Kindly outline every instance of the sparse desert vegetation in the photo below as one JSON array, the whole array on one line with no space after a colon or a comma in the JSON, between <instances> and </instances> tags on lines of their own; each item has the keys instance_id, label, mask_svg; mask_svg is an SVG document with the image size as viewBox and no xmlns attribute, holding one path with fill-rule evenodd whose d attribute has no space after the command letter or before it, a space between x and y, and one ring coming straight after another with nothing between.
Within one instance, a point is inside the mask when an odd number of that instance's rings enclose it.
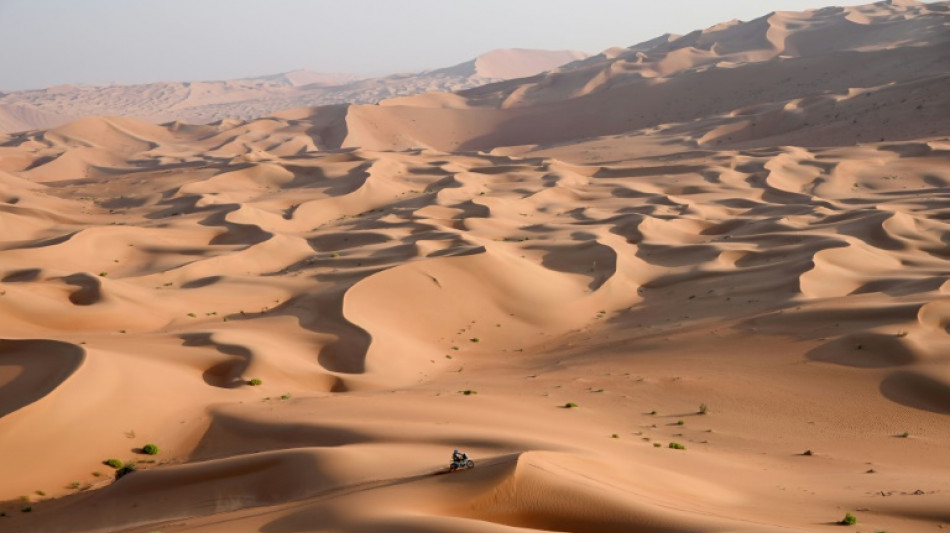
<instances>
[{"instance_id":1,"label":"sparse desert vegetation","mask_svg":"<svg viewBox=\"0 0 950 533\"><path fill-rule=\"evenodd\" d=\"M145 444L142 448L142 453L149 455L156 455L159 453L159 449L157 445L151 443Z\"/></svg>"}]
</instances>

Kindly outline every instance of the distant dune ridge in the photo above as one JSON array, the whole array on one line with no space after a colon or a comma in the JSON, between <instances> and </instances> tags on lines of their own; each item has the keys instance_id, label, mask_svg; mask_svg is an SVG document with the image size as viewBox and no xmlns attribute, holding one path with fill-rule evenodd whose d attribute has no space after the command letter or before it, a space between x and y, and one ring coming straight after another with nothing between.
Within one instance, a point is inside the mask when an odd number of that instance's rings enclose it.
<instances>
[{"instance_id":1,"label":"distant dune ridge","mask_svg":"<svg viewBox=\"0 0 950 533\"><path fill-rule=\"evenodd\" d=\"M203 123L229 118L251 119L286 108L346 103L375 103L382 99L433 91L455 91L497 81L534 75L587 56L583 52L513 49L489 51L475 59L452 67L418 73L400 74L377 78L365 78L344 74L327 74L304 70L237 80L198 82L164 82L151 84L98 86L68 85L46 89L0 94L0 133L54 127L78 118L94 115L123 116L156 123L172 121Z\"/></svg>"},{"instance_id":2,"label":"distant dune ridge","mask_svg":"<svg viewBox=\"0 0 950 533\"><path fill-rule=\"evenodd\" d=\"M825 531L852 514L860 531L928 531L950 526L950 327L950 2L892 2L773 15L620 48L525 77L463 90L388 98L375 105L304 106L199 124L177 119L160 125L128 117L88 116L45 130L0 134L0 511L0 532L184 531L508 533L518 531L687 533ZM293 73L257 80L190 85L180 111L266 90L293 92L338 80ZM520 52L500 52L428 77L422 84L526 74L530 64ZM454 447L470 453L476 468L449 474L446 467ZM103 107L129 97L123 88L90 89ZM139 471L117 480L107 458L134 463ZM20 116L40 120L44 111L19 103ZM156 103L180 89L154 85ZM393 87L393 80L346 82L367 87Z\"/></svg>"},{"instance_id":3,"label":"distant dune ridge","mask_svg":"<svg viewBox=\"0 0 950 533\"><path fill-rule=\"evenodd\" d=\"M689 130L703 147L793 144L809 146L916 138L946 131L950 117L950 93L946 89L950 64L946 3L891 2L862 7L828 8L806 13L774 13L746 23L735 21L679 37L668 36L619 52L615 50L526 81L493 84L461 92L457 99L426 95L386 101L380 106L354 106L347 116L348 136L343 145L390 149L424 146L445 150L489 149L496 146L553 143L653 128L671 132ZM431 121L428 100L435 98L454 110L442 113L460 119L477 112L480 118L463 129L453 127L453 121ZM922 120L897 120L911 110ZM387 124L394 123L399 132L386 133Z\"/></svg>"}]
</instances>

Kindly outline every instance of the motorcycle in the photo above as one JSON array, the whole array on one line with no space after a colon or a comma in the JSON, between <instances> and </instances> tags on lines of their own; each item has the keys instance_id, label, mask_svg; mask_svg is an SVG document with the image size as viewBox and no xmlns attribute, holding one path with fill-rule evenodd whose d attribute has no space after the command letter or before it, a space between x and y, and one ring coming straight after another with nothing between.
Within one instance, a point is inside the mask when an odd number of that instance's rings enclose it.
<instances>
[{"instance_id":1,"label":"motorcycle","mask_svg":"<svg viewBox=\"0 0 950 533\"><path fill-rule=\"evenodd\" d=\"M475 464L473 460L466 458L461 458L457 459L453 459L449 467L449 471L453 472L458 470L474 468Z\"/></svg>"}]
</instances>

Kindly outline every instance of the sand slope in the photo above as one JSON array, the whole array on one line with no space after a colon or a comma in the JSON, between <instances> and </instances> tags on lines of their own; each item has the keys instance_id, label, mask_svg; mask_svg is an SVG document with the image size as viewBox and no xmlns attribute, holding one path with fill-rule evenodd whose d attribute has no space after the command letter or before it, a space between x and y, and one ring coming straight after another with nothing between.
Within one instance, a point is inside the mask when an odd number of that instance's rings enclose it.
<instances>
[{"instance_id":1,"label":"sand slope","mask_svg":"<svg viewBox=\"0 0 950 533\"><path fill-rule=\"evenodd\" d=\"M575 97L548 74L521 82L523 99L488 99L515 86L392 100L379 105L290 109L257 120L159 126L120 117L89 117L56 128L0 137L0 513L0 531L107 531L704 532L825 531L851 511L861 531L925 531L950 526L950 217L950 128L939 113L922 122L917 109L875 104L928 97L944 103L934 28L946 22L947 4L890 3L774 16L679 37L667 36L628 50L645 56L641 73ZM854 143L858 129L828 118L794 124L777 117L769 137L736 137L742 117L801 112L824 104L804 94L737 90L752 71L802 80L808 94L842 95L785 54L842 62L857 49L866 54L902 53L919 68L929 56L934 69L914 77L898 60L875 71L875 88L840 97L841 119L886 120L899 139ZM682 105L642 127L599 136L611 119L593 114L575 132L548 127L599 108L629 113L619 102L639 94L657 101L680 94ZM450 474L444 471L452 448L465 449L478 463L474 470ZM616 50L575 66L577 80L628 53ZM702 116L685 95L726 94L735 94ZM132 462L141 470L115 481L109 458ZM701 67L707 54L732 57L733 66ZM658 79L679 92L650 92ZM472 145L475 138L486 151L444 151ZM826 54L812 53L814 38L826 43ZM156 457L142 453L146 442L160 446Z\"/></svg>"}]
</instances>

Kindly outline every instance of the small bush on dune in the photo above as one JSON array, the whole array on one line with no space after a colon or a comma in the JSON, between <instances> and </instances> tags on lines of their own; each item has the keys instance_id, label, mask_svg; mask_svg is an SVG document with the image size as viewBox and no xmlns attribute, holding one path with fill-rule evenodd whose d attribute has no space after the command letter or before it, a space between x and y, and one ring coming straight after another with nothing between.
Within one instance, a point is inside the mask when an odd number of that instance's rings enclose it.
<instances>
[{"instance_id":1,"label":"small bush on dune","mask_svg":"<svg viewBox=\"0 0 950 533\"><path fill-rule=\"evenodd\" d=\"M253 378L246 383L249 385L254 386L258 386L262 385L262 380L261 380L257 378Z\"/></svg>"},{"instance_id":2,"label":"small bush on dune","mask_svg":"<svg viewBox=\"0 0 950 533\"><path fill-rule=\"evenodd\" d=\"M567 409L576 408L579 406L576 403L572 402L567 402L563 407Z\"/></svg>"},{"instance_id":3,"label":"small bush on dune","mask_svg":"<svg viewBox=\"0 0 950 533\"><path fill-rule=\"evenodd\" d=\"M142 447L142 452L149 455L156 455L159 453L159 449L157 445L149 443Z\"/></svg>"},{"instance_id":4,"label":"small bush on dune","mask_svg":"<svg viewBox=\"0 0 950 533\"><path fill-rule=\"evenodd\" d=\"M118 480L125 476L129 474L137 471L136 465L131 463L127 464L121 468L116 470L115 475L115 479Z\"/></svg>"},{"instance_id":5,"label":"small bush on dune","mask_svg":"<svg viewBox=\"0 0 950 533\"><path fill-rule=\"evenodd\" d=\"M839 523L841 525L855 525L857 522L857 518L852 514L849 511L845 516Z\"/></svg>"},{"instance_id":6,"label":"small bush on dune","mask_svg":"<svg viewBox=\"0 0 950 533\"><path fill-rule=\"evenodd\" d=\"M708 407L705 403L701 403L699 407L698 414L702 415L706 415L708 412Z\"/></svg>"},{"instance_id":7,"label":"small bush on dune","mask_svg":"<svg viewBox=\"0 0 950 533\"><path fill-rule=\"evenodd\" d=\"M122 461L117 459L112 458L114 459L107 459L102 463L106 465L116 469L122 468L124 465Z\"/></svg>"},{"instance_id":8,"label":"small bush on dune","mask_svg":"<svg viewBox=\"0 0 950 533\"><path fill-rule=\"evenodd\" d=\"M671 442L670 441L669 446L670 449L685 450L686 448L685 446L679 443L675 442Z\"/></svg>"}]
</instances>

